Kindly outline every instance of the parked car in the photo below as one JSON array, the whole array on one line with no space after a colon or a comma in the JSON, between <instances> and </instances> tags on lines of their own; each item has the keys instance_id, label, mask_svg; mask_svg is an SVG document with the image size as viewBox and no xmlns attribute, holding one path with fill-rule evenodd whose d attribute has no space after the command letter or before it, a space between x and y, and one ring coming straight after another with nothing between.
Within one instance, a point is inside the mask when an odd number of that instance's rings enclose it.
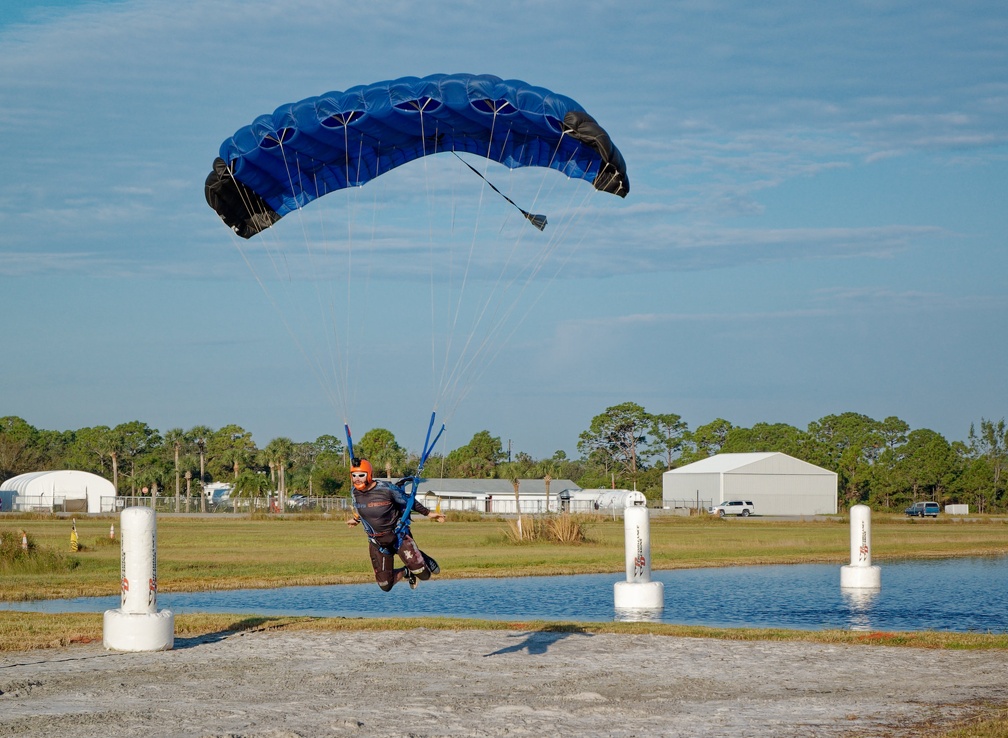
<instances>
[{"instance_id":1,"label":"parked car","mask_svg":"<svg viewBox=\"0 0 1008 738\"><path fill-rule=\"evenodd\" d=\"M934 502L916 502L904 511L907 516L913 516L924 517L929 516L937 518L940 511L940 507L938 503Z\"/></svg>"},{"instance_id":2,"label":"parked car","mask_svg":"<svg viewBox=\"0 0 1008 738\"><path fill-rule=\"evenodd\" d=\"M709 508L709 513L716 514L720 517L727 515L739 515L743 517L747 517L755 513L754 503L750 501L733 500L724 502L719 505Z\"/></svg>"},{"instance_id":3,"label":"parked car","mask_svg":"<svg viewBox=\"0 0 1008 738\"><path fill-rule=\"evenodd\" d=\"M305 509L309 504L308 498L302 494L293 494L288 498L287 503L288 507L295 509Z\"/></svg>"}]
</instances>

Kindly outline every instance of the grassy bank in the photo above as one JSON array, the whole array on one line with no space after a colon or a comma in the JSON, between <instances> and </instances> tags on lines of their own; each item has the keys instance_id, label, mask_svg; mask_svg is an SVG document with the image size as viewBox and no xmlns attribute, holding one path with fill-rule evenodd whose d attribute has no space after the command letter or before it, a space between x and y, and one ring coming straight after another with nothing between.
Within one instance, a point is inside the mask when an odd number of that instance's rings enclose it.
<instances>
[{"instance_id":1,"label":"grassy bank","mask_svg":"<svg viewBox=\"0 0 1008 738\"><path fill-rule=\"evenodd\" d=\"M332 618L219 614L178 614L175 619L176 647L183 647L225 633L247 631L332 631L365 630L371 631L408 630L420 627L430 630L513 630L552 632L643 634L745 641L778 641L966 650L1008 649L1008 635L992 635L975 633L915 632L884 633L840 630L820 631L802 631L761 628L743 628L733 629L651 623L614 622L580 623L537 621L508 621L444 618ZM53 648L102 641L102 613L30 614L0 610L0 651L19 651L41 648Z\"/></svg>"}]
</instances>

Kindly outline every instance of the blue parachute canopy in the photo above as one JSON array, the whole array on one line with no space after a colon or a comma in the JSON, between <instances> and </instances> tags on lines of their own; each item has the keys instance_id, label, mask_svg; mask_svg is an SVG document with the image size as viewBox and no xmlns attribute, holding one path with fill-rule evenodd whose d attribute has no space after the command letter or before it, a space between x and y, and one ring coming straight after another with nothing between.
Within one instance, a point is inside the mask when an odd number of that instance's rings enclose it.
<instances>
[{"instance_id":1,"label":"blue parachute canopy","mask_svg":"<svg viewBox=\"0 0 1008 738\"><path fill-rule=\"evenodd\" d=\"M330 93L285 105L268 115L264 114L223 142L204 189L208 203L238 235L248 238L275 223L279 218L334 190L361 185L409 161L440 152L464 152L491 159L512 168L530 166L550 167L572 178L591 180L596 189L625 197L629 190L625 161L604 130L575 100L523 82L488 75L438 74L422 78L408 77Z\"/></svg>"}]
</instances>

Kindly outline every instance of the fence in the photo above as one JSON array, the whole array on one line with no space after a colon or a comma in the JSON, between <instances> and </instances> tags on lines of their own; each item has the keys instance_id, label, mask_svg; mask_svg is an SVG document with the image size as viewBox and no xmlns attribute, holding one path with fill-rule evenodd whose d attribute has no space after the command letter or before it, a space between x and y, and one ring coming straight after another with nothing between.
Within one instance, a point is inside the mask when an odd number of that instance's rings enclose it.
<instances>
[{"instance_id":1,"label":"fence","mask_svg":"<svg viewBox=\"0 0 1008 738\"><path fill-rule=\"evenodd\" d=\"M666 509L678 510L701 511L705 511L714 506L713 500L708 500L697 498L690 498L686 499L662 499L662 507Z\"/></svg>"},{"instance_id":2,"label":"fence","mask_svg":"<svg viewBox=\"0 0 1008 738\"><path fill-rule=\"evenodd\" d=\"M118 496L114 498L102 498L102 512L118 512L125 508L136 506L153 507L158 513L204 513L199 496L181 497L177 499L174 495L152 497L148 495ZM238 513L251 514L256 512L271 513L280 513L276 496L269 497L243 498L238 497L218 498L206 502L205 513ZM320 513L343 512L350 510L347 498L294 495L287 499L287 512L316 512Z\"/></svg>"},{"instance_id":3,"label":"fence","mask_svg":"<svg viewBox=\"0 0 1008 738\"><path fill-rule=\"evenodd\" d=\"M101 513L117 513L128 507L139 506L152 507L159 513L233 513L279 512L276 497L241 498L237 497L219 498L206 502L205 510L198 495L176 497L172 495L123 495L101 498ZM609 509L601 510L590 500L563 500L551 495L548 508L544 497L530 496L519 499L521 514L538 514L561 512L584 513L613 512ZM441 511L457 510L491 514L514 515L516 511L516 501L512 496L494 497L491 501L443 497L440 501ZM86 500L45 497L20 497L14 501L13 510L17 512L87 512ZM292 495L287 501L286 512L349 513L349 501L344 497ZM653 509L655 514L679 512L689 514L697 510L704 511L714 504L712 500L693 499L663 500L661 508ZM439 502L433 494L417 498L433 510Z\"/></svg>"},{"instance_id":4,"label":"fence","mask_svg":"<svg viewBox=\"0 0 1008 738\"><path fill-rule=\"evenodd\" d=\"M83 498L69 498L59 495L30 496L19 495L12 498L9 503L3 503L3 512L65 512L88 513L88 501Z\"/></svg>"}]
</instances>

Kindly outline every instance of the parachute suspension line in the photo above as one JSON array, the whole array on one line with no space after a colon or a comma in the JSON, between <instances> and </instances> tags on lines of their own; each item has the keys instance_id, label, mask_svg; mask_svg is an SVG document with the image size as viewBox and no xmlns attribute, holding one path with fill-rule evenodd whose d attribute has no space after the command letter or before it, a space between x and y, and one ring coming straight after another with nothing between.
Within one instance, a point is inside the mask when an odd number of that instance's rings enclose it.
<instances>
[{"instance_id":1,"label":"parachute suspension line","mask_svg":"<svg viewBox=\"0 0 1008 738\"><path fill-rule=\"evenodd\" d=\"M483 304L478 316L473 322L469 336L463 349L459 351L456 363L449 376L450 388L445 394L456 398L455 405L459 404L468 391L459 392L458 388L463 379L470 377L466 384L470 385L475 378L470 376L470 367L485 354L494 337L500 333L509 318L517 308L518 300L525 289L538 270L517 270L512 278L507 279L506 275L517 252L524 234L514 242L507 258L501 268L493 289ZM513 204L512 200L505 195L490 181L455 152L451 152L497 193ZM504 302L505 296L511 291L523 274L527 275L518 295L509 305ZM482 338L475 350L470 351L471 343L475 338L480 325L487 321L490 327L484 331ZM545 253L540 252L539 263L544 262L549 253L548 249ZM487 313L493 305L492 315L488 318ZM528 213L519 207L518 209L528 218ZM489 166L489 156L492 151L488 150L487 166ZM547 245L555 239L549 238ZM543 187L540 183L540 194Z\"/></svg>"},{"instance_id":2,"label":"parachute suspension line","mask_svg":"<svg viewBox=\"0 0 1008 738\"><path fill-rule=\"evenodd\" d=\"M543 249L537 251L537 256L528 271L526 280L521 287L521 294L523 295L533 279L539 276L546 265L556 252L561 243L565 243L568 232L572 229L574 222L582 217L585 211L583 204L596 193L595 189L583 190L580 205L574 205L574 201L578 196L579 188L570 188L570 195L566 211L578 214L578 218L566 218L560 225L559 232L555 232ZM573 249L554 271L540 292L534 298L533 305L538 302L559 273L563 265L567 263L573 256ZM549 170L545 170L536 199L541 195L545 180ZM511 336L531 311L531 305L521 320L512 330ZM555 155L560 143L559 141L550 162L555 159ZM585 239L586 233L582 231L581 241ZM515 300L513 307L517 307L519 301Z\"/></svg>"},{"instance_id":3,"label":"parachute suspension line","mask_svg":"<svg viewBox=\"0 0 1008 738\"><path fill-rule=\"evenodd\" d=\"M311 274L299 275L301 279L308 279L312 282L318 312L320 329L324 334L323 344L326 348L328 358L319 352L313 357L306 356L332 406L342 408L345 418L349 402L347 382L340 375L344 373L340 368L344 363L338 332L329 330L328 326L335 325L332 304L333 297L324 293L323 287L329 283L326 278L328 271L320 259L330 253L325 231L324 209L318 208L319 225L321 237L321 249L316 249L309 234L302 201L298 194L290 162L292 157L296 166L297 182L304 180L299 157L296 152L289 158L282 140L278 140L281 156L284 162L292 198L296 204L296 210ZM317 178L313 174L312 181L315 185L317 200L320 195ZM311 324L315 321L303 314L300 318L305 324ZM347 207L348 219L351 209ZM292 298L291 305L297 301Z\"/></svg>"},{"instance_id":4,"label":"parachute suspension line","mask_svg":"<svg viewBox=\"0 0 1008 738\"><path fill-rule=\"evenodd\" d=\"M333 312L330 323L336 336L338 346L336 354L339 365L338 381L342 389L344 423L348 421L355 403L360 375L360 358L351 351L355 336L366 334L366 327L362 321L368 317L367 307L371 273L368 266L369 260L365 258L363 276L355 274L356 262L355 255L360 208L361 188L358 184L361 180L363 140L357 140L357 157L350 156L351 142L348 127L343 125L344 146L343 176L345 181L342 212L345 223L346 262L342 272L345 278L340 290L346 302L342 310L342 326L339 319L340 313L335 309L337 294L333 295ZM376 206L372 205L372 220L369 225L370 236L368 241L373 247L375 235ZM356 287L364 293L356 297L360 308L353 309ZM356 170L350 166L356 157ZM374 190L372 194L376 197L378 191ZM355 315L359 322L354 324Z\"/></svg>"},{"instance_id":5,"label":"parachute suspension line","mask_svg":"<svg viewBox=\"0 0 1008 738\"><path fill-rule=\"evenodd\" d=\"M308 232L302 206L299 200L297 210L311 273L301 278L310 278L321 319L320 323L326 354L320 354L315 358L319 366L328 365L327 371L323 372L323 376L334 378L329 382L323 382L323 389L329 396L334 407L346 407L345 387L339 383L337 365L340 355L338 334L326 327L332 324L332 297L323 288L328 282L321 278L328 273L323 261L327 261L330 251L325 227L324 208L316 208L320 238L319 249L315 248L313 241ZM314 172L310 178L314 186L316 200L321 196L317 176ZM303 177L300 167L300 158L295 152L294 157L298 164L298 181ZM294 182L290 180L292 196L296 198ZM281 141L280 147L285 162L288 160Z\"/></svg>"},{"instance_id":6,"label":"parachute suspension line","mask_svg":"<svg viewBox=\"0 0 1008 738\"><path fill-rule=\"evenodd\" d=\"M451 327L448 333L449 339L446 343L445 359L439 388L439 396L446 396L448 388L457 388L459 381L459 369L485 314L487 306L493 301L500 279L487 298L477 316L470 324L468 335L453 365L449 371L451 345L451 341L455 334L471 269L480 226L480 217L483 211L485 189L489 182L485 175L479 175L482 181L476 214L471 235L468 254L456 305L451 317ZM484 174L489 166L493 149L494 138L497 128L497 109L493 113L484 161ZM469 166L455 151L451 152L461 161Z\"/></svg>"},{"instance_id":7,"label":"parachute suspension line","mask_svg":"<svg viewBox=\"0 0 1008 738\"><path fill-rule=\"evenodd\" d=\"M423 150L422 162L427 211L427 247L429 264L428 269L429 302L431 331L430 344L430 377L434 411L438 408L439 400L437 389L437 325L437 291L435 285L435 279L437 275L434 230L435 210L431 179L427 157L431 153L427 149L428 139L424 114L424 106L417 106L420 118L421 139ZM437 141L438 126L435 124L433 141ZM449 272L448 279L452 279ZM449 248L449 254L453 249Z\"/></svg>"},{"instance_id":8,"label":"parachute suspension line","mask_svg":"<svg viewBox=\"0 0 1008 738\"><path fill-rule=\"evenodd\" d=\"M501 292L506 293L518 290L517 295L496 314L493 324L486 332L478 348L470 352L464 364L460 365L454 375L454 384L447 394L455 398L455 407L465 399L472 387L476 383L514 336L553 283L563 266L573 257L576 247L566 255L531 301L525 301L524 296L532 282L542 271L577 220L584 216L584 203L595 194L595 189L585 191L581 198L581 205L574 205L574 201L578 196L578 188L572 188L567 210L576 214L576 218L565 219L549 239L545 248L536 249L537 258L525 269L516 273L509 281L504 279L505 266L498 278L498 285L507 282ZM535 200L541 196L549 170L545 170ZM513 322L506 336L494 345L494 339L500 336L509 322ZM515 322L511 320L522 304L526 305ZM558 141L551 164L560 146ZM466 351L460 354L465 359ZM587 235L582 233L581 240Z\"/></svg>"},{"instance_id":9,"label":"parachute suspension line","mask_svg":"<svg viewBox=\"0 0 1008 738\"><path fill-rule=\"evenodd\" d=\"M564 241L563 237L572 225L572 219L568 218L561 225L561 232L553 234L547 241L543 248L536 249L537 256L527 271L526 281L522 288L523 292L530 282L539 274L541 270L554 254L560 244ZM542 194L545 182L553 163L556 159L556 155L562 142L562 135L551 156L549 167L543 170L543 176L540 181L539 187L533 202L537 202ZM577 188L570 188L570 203L577 195ZM518 280L521 274L516 274L511 283L512 284ZM584 199L591 196L591 192L588 192ZM555 190L556 184L550 189ZM558 178L553 182L559 182Z\"/></svg>"},{"instance_id":10,"label":"parachute suspension line","mask_svg":"<svg viewBox=\"0 0 1008 738\"><path fill-rule=\"evenodd\" d=\"M332 403L334 408L341 408L345 416L347 402L345 385L340 382L342 359L339 333L335 329L335 313L333 292L323 287L332 283L319 278L324 274L328 276L328 264L334 259L326 228L325 207L317 209L322 261L318 264L312 259L316 299L320 316L320 327L327 353L319 360L327 360L328 370L326 376L331 378L329 384L333 389L329 391L331 398L337 401ZM321 197L317 174L313 172L312 179L316 194L316 200ZM314 257L310 239L306 239L306 247L310 255Z\"/></svg>"},{"instance_id":11,"label":"parachute suspension line","mask_svg":"<svg viewBox=\"0 0 1008 738\"><path fill-rule=\"evenodd\" d=\"M486 357L486 361L479 367L471 370L470 376L471 380L458 394L458 402L461 403L466 397L472 386L476 384L484 373L494 361L499 354L508 344L538 303L546 293L564 267L574 255L577 248L571 250L548 278L544 286L530 301L509 332ZM593 197L597 193L593 191L583 194L583 202ZM578 245L585 239L587 229L585 229ZM512 308L516 308L521 300L515 300ZM564 230L570 229L569 223ZM526 287L522 287L523 295ZM470 371L468 366L466 372Z\"/></svg>"},{"instance_id":12,"label":"parachute suspension line","mask_svg":"<svg viewBox=\"0 0 1008 738\"><path fill-rule=\"evenodd\" d=\"M468 251L457 292L457 296L453 299L449 296L446 318L448 327L445 338L444 354L438 387L436 394L439 400L445 397L445 389L450 383L448 378L453 346L463 302L468 284L468 280L475 250L483 201L484 187L481 187L471 233ZM451 280L454 284L454 258L452 258L452 269Z\"/></svg>"},{"instance_id":13,"label":"parachute suspension line","mask_svg":"<svg viewBox=\"0 0 1008 738\"><path fill-rule=\"evenodd\" d=\"M454 396L456 407L468 390L460 393L459 386L464 381L471 386L470 367L485 355L494 337L500 333L509 317L517 307L517 298L508 307L504 297L513 290L514 284L525 274L526 284L535 276L535 271L517 270L511 279L506 276L524 238L524 232L514 242L506 260L502 265L493 288L473 321L464 348L458 352L457 360L445 382L445 395ZM454 151L455 156L497 193L510 202L514 203L485 177ZM496 110L485 158L485 167L489 167L493 152L494 132L496 128ZM482 324L489 324L476 348L472 350L472 345ZM507 131L501 146L505 147L511 131ZM516 208L527 216L526 211ZM539 259L545 259L546 255L541 255Z\"/></svg>"},{"instance_id":14,"label":"parachute suspension line","mask_svg":"<svg viewBox=\"0 0 1008 738\"><path fill-rule=\"evenodd\" d=\"M354 230L356 209L353 202L358 194L351 191L351 160L349 150L349 140L348 127L343 125L344 147L344 176L346 183L343 194L346 235L346 257L345 282L343 289L346 304L343 310L344 322L341 330L344 340L338 353L340 368L338 379L344 395L343 415L345 424L349 419L352 402L349 381L351 375L350 364L353 358L349 352L352 310L351 305L352 301ZM352 445L349 433L349 426L347 425L348 445ZM335 333L336 317L334 307L333 325ZM351 448L351 459L353 454Z\"/></svg>"},{"instance_id":15,"label":"parachute suspension line","mask_svg":"<svg viewBox=\"0 0 1008 738\"><path fill-rule=\"evenodd\" d=\"M299 351L330 401L334 403L336 399L328 388L319 367L307 350L304 343L293 328L290 322L273 294L263 281L249 258L239 244L236 245L242 257L282 323L286 331L297 347Z\"/></svg>"},{"instance_id":16,"label":"parachute suspension line","mask_svg":"<svg viewBox=\"0 0 1008 738\"><path fill-rule=\"evenodd\" d=\"M475 174L482 179L490 188L518 210L527 220L540 231L544 230L547 224L547 216L540 214L533 214L523 209L509 197L502 192L480 172L459 156L454 150L452 153Z\"/></svg>"},{"instance_id":17,"label":"parachute suspension line","mask_svg":"<svg viewBox=\"0 0 1008 738\"><path fill-rule=\"evenodd\" d=\"M283 325L285 330L296 346L330 401L334 402L333 394L324 379L324 375L317 363L313 360L304 342L292 326L288 316L282 308L273 292L266 283L250 256L235 233L231 231L232 241L252 275ZM280 285L288 283L290 273L285 267L287 261L282 258L283 254L275 233L272 231L260 233L260 242L264 247L264 252ZM253 212L252 203L242 195L248 214ZM228 168L233 178L234 173L229 163ZM275 245L270 248L271 240Z\"/></svg>"}]
</instances>

